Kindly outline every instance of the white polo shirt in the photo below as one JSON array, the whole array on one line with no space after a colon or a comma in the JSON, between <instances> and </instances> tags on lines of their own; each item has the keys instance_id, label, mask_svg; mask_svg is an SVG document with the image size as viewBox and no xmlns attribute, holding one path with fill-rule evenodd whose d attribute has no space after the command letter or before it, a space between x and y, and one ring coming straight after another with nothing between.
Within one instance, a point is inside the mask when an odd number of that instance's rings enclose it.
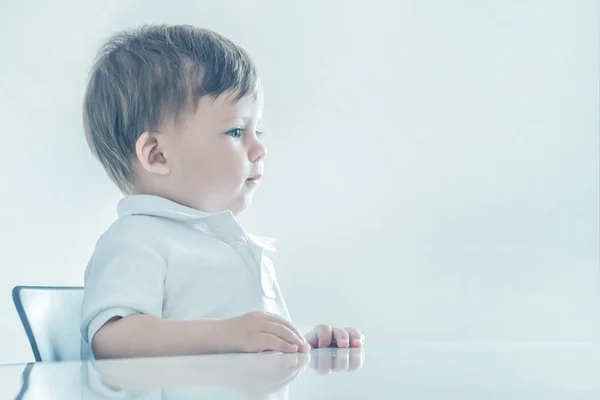
<instances>
[{"instance_id":1,"label":"white polo shirt","mask_svg":"<svg viewBox=\"0 0 600 400\"><path fill-rule=\"evenodd\" d=\"M118 205L118 218L99 240L85 272L85 286L82 310L81 331L86 347L81 351L84 358L92 357L90 345L96 332L111 318L143 313L170 320L191 320L205 318L227 318L254 311L264 311L277 314L289 320L289 315L278 285L272 262L263 253L274 250L270 240L247 234L230 211L208 214L176 203L161 197L148 195L135 195L124 198Z\"/></svg>"}]
</instances>

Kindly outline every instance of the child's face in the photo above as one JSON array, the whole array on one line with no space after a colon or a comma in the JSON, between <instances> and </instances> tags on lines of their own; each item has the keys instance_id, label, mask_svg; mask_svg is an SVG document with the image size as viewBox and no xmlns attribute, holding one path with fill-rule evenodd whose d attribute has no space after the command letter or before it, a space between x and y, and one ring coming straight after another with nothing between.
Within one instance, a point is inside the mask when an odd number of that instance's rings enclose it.
<instances>
[{"instance_id":1,"label":"child's face","mask_svg":"<svg viewBox=\"0 0 600 400\"><path fill-rule=\"evenodd\" d=\"M262 96L257 101L251 96L245 97L236 102L229 92L214 99L209 97L201 97L196 112L183 113L177 123L165 124L160 133L156 136L158 147L162 152L163 161L169 172L160 178L161 185L157 193L181 204L207 212L218 212L228 209L237 215L249 205L263 173L263 166L266 150L259 140L257 129L262 119Z\"/></svg>"}]
</instances>

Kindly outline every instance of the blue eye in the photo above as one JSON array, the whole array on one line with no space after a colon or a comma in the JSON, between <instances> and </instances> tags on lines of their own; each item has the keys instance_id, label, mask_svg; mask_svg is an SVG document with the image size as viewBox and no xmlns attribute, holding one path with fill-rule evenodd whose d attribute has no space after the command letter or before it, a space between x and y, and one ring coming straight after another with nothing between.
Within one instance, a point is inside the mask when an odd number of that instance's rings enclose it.
<instances>
[{"instance_id":1,"label":"blue eye","mask_svg":"<svg viewBox=\"0 0 600 400\"><path fill-rule=\"evenodd\" d=\"M244 130L245 129L239 128L235 128L226 132L226 134L232 137L237 140L243 139L242 138ZM264 132L260 131L256 131L256 137L260 137L264 135Z\"/></svg>"},{"instance_id":2,"label":"blue eye","mask_svg":"<svg viewBox=\"0 0 600 400\"><path fill-rule=\"evenodd\" d=\"M243 129L239 128L235 128L228 131L225 133L237 140L241 139L242 135Z\"/></svg>"}]
</instances>

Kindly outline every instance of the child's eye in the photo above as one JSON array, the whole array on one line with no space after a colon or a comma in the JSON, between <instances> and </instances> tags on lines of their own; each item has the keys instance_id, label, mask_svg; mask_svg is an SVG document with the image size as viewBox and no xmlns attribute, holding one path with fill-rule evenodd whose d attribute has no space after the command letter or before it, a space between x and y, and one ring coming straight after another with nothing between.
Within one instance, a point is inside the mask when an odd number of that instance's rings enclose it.
<instances>
[{"instance_id":1,"label":"child's eye","mask_svg":"<svg viewBox=\"0 0 600 400\"><path fill-rule=\"evenodd\" d=\"M263 136L265 133L266 132L260 131L256 131L256 136L259 137Z\"/></svg>"},{"instance_id":2,"label":"child's eye","mask_svg":"<svg viewBox=\"0 0 600 400\"><path fill-rule=\"evenodd\" d=\"M234 138L235 139L241 139L242 135L243 129L239 128L235 128L226 132L226 134Z\"/></svg>"}]
</instances>

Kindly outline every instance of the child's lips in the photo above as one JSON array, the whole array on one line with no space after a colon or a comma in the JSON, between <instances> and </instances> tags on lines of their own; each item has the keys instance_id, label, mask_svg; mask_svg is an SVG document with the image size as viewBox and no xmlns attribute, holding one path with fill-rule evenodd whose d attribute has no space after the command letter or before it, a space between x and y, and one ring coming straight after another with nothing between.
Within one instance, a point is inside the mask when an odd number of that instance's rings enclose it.
<instances>
[{"instance_id":1,"label":"child's lips","mask_svg":"<svg viewBox=\"0 0 600 400\"><path fill-rule=\"evenodd\" d=\"M251 186L256 186L259 184L262 177L262 175L258 174L254 176L249 178L246 180L246 184L250 185Z\"/></svg>"}]
</instances>

